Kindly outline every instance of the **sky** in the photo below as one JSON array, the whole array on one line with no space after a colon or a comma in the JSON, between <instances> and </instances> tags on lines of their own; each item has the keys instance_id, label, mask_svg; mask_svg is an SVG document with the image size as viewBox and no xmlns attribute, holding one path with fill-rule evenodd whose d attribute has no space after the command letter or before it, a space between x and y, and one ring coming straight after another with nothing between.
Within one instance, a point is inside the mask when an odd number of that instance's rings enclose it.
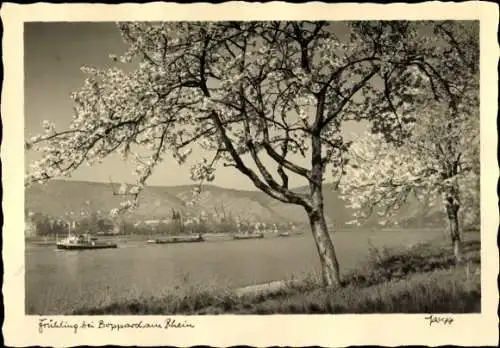
<instances>
[{"instance_id":1,"label":"sky","mask_svg":"<svg viewBox=\"0 0 500 348\"><path fill-rule=\"evenodd\" d=\"M69 95L83 84L85 76L80 70L81 66L111 67L112 63L108 54L122 55L126 48L114 23L108 22L39 22L25 24L24 30L25 102L25 138L42 132L42 120L54 121L58 130L63 130L68 126L73 115L72 102ZM133 183L135 179L133 172L135 164L123 160L116 154L105 159L103 163L90 167L84 166L75 171L69 180L78 180L102 182L122 182ZM148 185L161 186L172 186L193 184L189 176L189 162L182 166L166 155L164 162L159 166L148 181ZM215 180L212 184L223 187L247 190L255 190L252 181L232 167L218 167ZM366 128L358 124L348 124L345 128L346 134L363 132ZM290 187L307 184L302 178L290 176ZM29 150L25 158L26 165L38 158L39 154ZM191 158L193 162L202 155L201 150L194 148Z\"/></svg>"}]
</instances>

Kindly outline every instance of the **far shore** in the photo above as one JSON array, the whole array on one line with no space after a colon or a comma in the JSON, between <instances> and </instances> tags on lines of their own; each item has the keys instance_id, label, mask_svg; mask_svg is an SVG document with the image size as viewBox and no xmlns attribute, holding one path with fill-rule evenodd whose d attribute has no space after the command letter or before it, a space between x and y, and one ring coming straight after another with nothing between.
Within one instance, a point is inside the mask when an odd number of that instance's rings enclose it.
<instances>
[{"instance_id":1,"label":"far shore","mask_svg":"<svg viewBox=\"0 0 500 348\"><path fill-rule=\"evenodd\" d=\"M99 239L106 240L112 240L124 243L131 241L142 241L146 242L148 240L179 236L197 236L197 233L168 234L162 233L154 233L152 234L95 234ZM66 238L64 234L57 236L34 236L25 238L25 242L40 245L50 245L55 244L58 239ZM200 233L206 241L232 240L233 236L240 233L232 232L208 232L206 233ZM349 233L361 230L378 230L390 232L395 232L403 230L411 230L414 228L385 228L381 229L371 228L344 228L340 229L331 229L331 233ZM271 231L263 231L264 238L281 238L280 233L286 232L290 235L286 237L292 237L307 234L307 231L300 230L296 231L279 231L279 233ZM444 229L441 227L430 227L428 228L419 228L418 231L426 230L432 231ZM248 232L241 232L241 234L245 234Z\"/></svg>"}]
</instances>

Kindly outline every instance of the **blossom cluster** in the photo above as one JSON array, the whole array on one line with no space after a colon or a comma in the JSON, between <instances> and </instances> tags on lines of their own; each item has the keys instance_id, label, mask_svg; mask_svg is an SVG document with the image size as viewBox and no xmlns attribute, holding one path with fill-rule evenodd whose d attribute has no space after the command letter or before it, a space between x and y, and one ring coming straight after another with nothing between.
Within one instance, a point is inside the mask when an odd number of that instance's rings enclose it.
<instances>
[{"instance_id":1,"label":"blossom cluster","mask_svg":"<svg viewBox=\"0 0 500 348\"><path fill-rule=\"evenodd\" d=\"M258 159L263 148L280 159L276 160L278 166L289 160L289 154L310 155L311 138L316 137L323 143L322 158L336 170L343 164L347 145L338 135L341 123L348 119L369 119L374 129L386 135L393 135L398 127L407 132L415 125L416 105L422 105L430 88L428 67L415 58L417 50L424 55L428 54L427 41L417 36L409 23L353 23L346 25L351 38L341 41L325 23L255 22L138 22L118 23L118 28L128 49L122 56L109 55L115 65L110 68L82 67L87 77L82 86L71 95L74 105L74 116L68 130L60 131L48 120L43 123L44 132L28 140L26 146L42 152L42 159L31 164L25 183L41 182L60 176L69 175L81 165L98 163L117 151L122 157L137 162L134 170L137 180L133 187L124 189L121 193L136 198L158 165L169 154L180 164L187 163L195 143L214 153L214 161L203 159L191 169L191 179L198 181L214 181L216 163L238 166L256 183L258 175L249 175L251 165L244 167L242 157L249 154ZM383 156L374 160L380 181L367 193L360 192L357 205L365 196L375 200L396 201L385 197L388 179L400 198L408 191L400 182L411 182L412 187L431 187L429 183L438 181L434 159L422 161L414 148L400 153L387 145L380 145ZM352 174L353 187L367 182L366 174L358 171ZM350 161L355 164L357 157L367 156L362 138ZM284 189L278 192L262 181L257 186L266 187L269 194L282 198ZM135 208L136 199L124 203L116 212ZM306 175L288 162L285 168ZM139 149L148 153L144 158L133 155ZM451 66L444 69L449 76L456 70ZM449 140L458 144L458 135L450 135ZM456 96L464 89L450 88ZM457 57L453 55L445 59L447 64ZM466 102L457 106L465 110ZM420 180L424 171L426 180ZM430 56L435 59L435 51Z\"/></svg>"}]
</instances>

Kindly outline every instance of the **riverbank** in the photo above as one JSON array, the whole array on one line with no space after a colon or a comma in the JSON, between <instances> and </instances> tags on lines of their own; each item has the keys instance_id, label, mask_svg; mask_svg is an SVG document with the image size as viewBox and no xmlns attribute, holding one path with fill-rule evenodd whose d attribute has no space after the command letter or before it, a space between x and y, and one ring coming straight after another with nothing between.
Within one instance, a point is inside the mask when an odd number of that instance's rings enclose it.
<instances>
[{"instance_id":1,"label":"riverbank","mask_svg":"<svg viewBox=\"0 0 500 348\"><path fill-rule=\"evenodd\" d=\"M340 290L333 292L326 291L320 287L320 278L316 273L300 278L249 287L237 290L226 290L189 287L185 289L178 289L159 297L149 297L139 296L131 300L113 302L97 307L84 306L74 311L74 315L177 314L257 314L354 313L480 313L481 301L480 272L480 244L478 237L464 243L464 263L458 266L454 265L452 252L448 245L439 243L426 243L404 248L386 249L372 249L367 260L363 266L343 276L344 285Z\"/></svg>"}]
</instances>

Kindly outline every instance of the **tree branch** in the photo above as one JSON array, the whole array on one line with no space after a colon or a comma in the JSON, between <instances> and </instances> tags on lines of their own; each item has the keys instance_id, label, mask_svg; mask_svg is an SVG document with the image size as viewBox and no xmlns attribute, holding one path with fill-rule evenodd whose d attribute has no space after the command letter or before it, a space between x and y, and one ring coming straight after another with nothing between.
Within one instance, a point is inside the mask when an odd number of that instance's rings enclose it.
<instances>
[{"instance_id":1,"label":"tree branch","mask_svg":"<svg viewBox=\"0 0 500 348\"><path fill-rule=\"evenodd\" d=\"M381 69L377 67L374 67L371 72L365 76L362 80L355 85L345 98L341 101L340 105L336 108L334 112L322 122L320 123L319 128L323 128L325 126L330 122L340 113L343 108L356 93Z\"/></svg>"}]
</instances>

